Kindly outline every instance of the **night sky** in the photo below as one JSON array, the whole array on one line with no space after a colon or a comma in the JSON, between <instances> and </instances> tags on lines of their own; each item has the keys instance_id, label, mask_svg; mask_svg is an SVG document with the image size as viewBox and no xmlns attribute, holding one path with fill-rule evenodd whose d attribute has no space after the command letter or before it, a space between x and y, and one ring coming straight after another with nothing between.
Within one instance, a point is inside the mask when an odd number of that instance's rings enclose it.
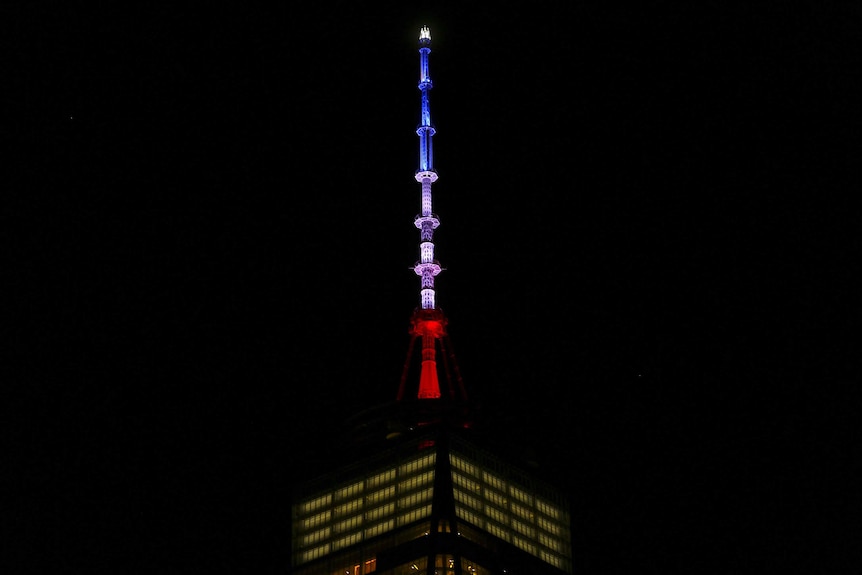
<instances>
[{"instance_id":1,"label":"night sky","mask_svg":"<svg viewBox=\"0 0 862 575\"><path fill-rule=\"evenodd\" d=\"M394 399L409 340L408 320L418 301L416 212L419 104L417 36L421 25L431 26L435 168L436 255L445 269L436 283L466 387L497 438L567 490L572 500L577 573L751 574L860 572L862 515L858 384L859 249L860 55L862 9L852 1L733 7L713 2L660 2L654 6L539 8L540 2L493 8L407 2L385 11L373 3L327 2L267 8L220 2L193 10L180 6L4 8L4 134L13 138L3 196L7 353L2 424L5 448L3 573L288 573L291 488L327 465L337 424L358 410Z\"/></svg>"}]
</instances>

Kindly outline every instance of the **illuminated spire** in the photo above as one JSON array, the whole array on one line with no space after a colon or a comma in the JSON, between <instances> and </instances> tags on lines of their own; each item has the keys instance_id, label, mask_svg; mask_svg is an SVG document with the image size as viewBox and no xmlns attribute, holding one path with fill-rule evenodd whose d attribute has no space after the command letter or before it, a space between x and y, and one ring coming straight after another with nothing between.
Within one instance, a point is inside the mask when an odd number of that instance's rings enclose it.
<instances>
[{"instance_id":1,"label":"illuminated spire","mask_svg":"<svg viewBox=\"0 0 862 575\"><path fill-rule=\"evenodd\" d=\"M437 305L435 286L435 277L443 270L435 258L433 235L440 222L432 210L432 185L438 178L433 162L433 148L432 141L435 131L431 121L429 93L433 86L429 70L429 55L431 51L431 35L428 26L421 28L419 36L420 74L418 87L421 93L420 122L416 132L419 137L419 164L414 177L420 185L420 212L413 221L420 233L419 253L420 259L412 268L420 280L420 306L415 310L411 320L411 335L413 336L398 395L399 400L404 398L406 381L414 342L418 339L422 340L421 363L416 399L437 399L442 397L437 363L438 351L442 355L447 384L448 398L466 400L466 394L461 383L446 329L448 321Z\"/></svg>"},{"instance_id":2,"label":"illuminated spire","mask_svg":"<svg viewBox=\"0 0 862 575\"><path fill-rule=\"evenodd\" d=\"M421 213L415 217L414 223L420 231L420 259L414 266L414 271L420 278L420 298L422 310L437 310L434 277L439 274L442 268L434 258L433 232L439 225L439 220L432 211L432 184L438 177L433 165L433 138L435 131L431 123L429 93L433 86L429 70L429 59L431 39L430 31L426 25L420 31L419 42L420 64L420 79L418 87L421 92L421 105L420 124L416 131L419 138L419 166L414 177L421 186ZM440 313L427 312L413 316L413 334L422 338L422 363L418 395L419 399L440 398L440 390L436 364L436 342L444 333L445 320Z\"/></svg>"}]
</instances>

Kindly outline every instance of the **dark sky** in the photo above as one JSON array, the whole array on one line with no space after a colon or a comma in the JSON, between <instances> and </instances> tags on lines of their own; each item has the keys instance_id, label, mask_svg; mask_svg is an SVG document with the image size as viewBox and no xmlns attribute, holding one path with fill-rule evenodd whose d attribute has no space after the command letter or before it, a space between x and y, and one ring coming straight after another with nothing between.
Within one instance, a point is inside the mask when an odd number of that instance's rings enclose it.
<instances>
[{"instance_id":1,"label":"dark sky","mask_svg":"<svg viewBox=\"0 0 862 575\"><path fill-rule=\"evenodd\" d=\"M290 487L327 461L331 427L358 409L393 399L408 345L408 317L418 302L418 281L410 269L418 255L417 211L418 28L429 24L434 41L431 63L436 182L438 290L466 386L512 450L532 454L573 496L576 566L580 573L842 573L859 571L862 528L857 417L859 294L850 281L859 270L858 208L861 10L852 2L733 7L711 2L539 9L537 3L483 9L426 2L384 10L371 3L330 2L269 8L222 2L200 8L4 8L4 109L16 145L3 161L19 183L4 194L4 282L10 290L13 373L2 429L10 444L3 539L21 541L3 552L4 573L287 573Z\"/></svg>"}]
</instances>

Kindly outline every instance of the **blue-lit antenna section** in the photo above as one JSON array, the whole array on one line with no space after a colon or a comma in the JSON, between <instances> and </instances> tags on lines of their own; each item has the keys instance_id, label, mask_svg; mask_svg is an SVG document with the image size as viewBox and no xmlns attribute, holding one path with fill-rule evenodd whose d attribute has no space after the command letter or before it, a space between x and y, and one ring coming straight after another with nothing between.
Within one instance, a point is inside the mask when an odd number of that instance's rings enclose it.
<instances>
[{"instance_id":1,"label":"blue-lit antenna section","mask_svg":"<svg viewBox=\"0 0 862 575\"><path fill-rule=\"evenodd\" d=\"M417 132L420 138L419 171L433 171L433 153L432 138L435 132L431 122L429 99L429 93L433 86L429 71L429 59L431 39L430 30L424 26L420 31L419 43L420 63L420 81L418 87L421 92L421 122Z\"/></svg>"},{"instance_id":2,"label":"blue-lit antenna section","mask_svg":"<svg viewBox=\"0 0 862 575\"><path fill-rule=\"evenodd\" d=\"M420 231L420 260L414 267L414 271L421 279L421 309L436 309L436 303L434 285L434 277L441 272L441 267L434 258L433 230L439 226L439 220L432 211L432 194L431 187L438 177L433 166L433 154L432 137L436 133L431 123L429 96L432 85L429 69L429 55L431 51L431 36L429 28L426 26L420 29L419 42L420 64L420 80L418 87L421 92L421 121L417 131L419 138L419 167L415 175L415 180L421 184L421 212L415 219L414 223Z\"/></svg>"}]
</instances>

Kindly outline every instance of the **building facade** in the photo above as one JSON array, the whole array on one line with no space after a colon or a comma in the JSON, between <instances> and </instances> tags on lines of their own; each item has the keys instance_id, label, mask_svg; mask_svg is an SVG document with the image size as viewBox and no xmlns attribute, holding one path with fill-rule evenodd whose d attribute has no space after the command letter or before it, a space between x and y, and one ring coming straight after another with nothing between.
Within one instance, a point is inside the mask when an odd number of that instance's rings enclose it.
<instances>
[{"instance_id":1,"label":"building facade","mask_svg":"<svg viewBox=\"0 0 862 575\"><path fill-rule=\"evenodd\" d=\"M451 429L441 428L401 439L394 445L305 485L293 507L293 572L299 575L404 575L411 574L464 575L572 573L570 514L569 501L559 490L534 477Z\"/></svg>"}]
</instances>

